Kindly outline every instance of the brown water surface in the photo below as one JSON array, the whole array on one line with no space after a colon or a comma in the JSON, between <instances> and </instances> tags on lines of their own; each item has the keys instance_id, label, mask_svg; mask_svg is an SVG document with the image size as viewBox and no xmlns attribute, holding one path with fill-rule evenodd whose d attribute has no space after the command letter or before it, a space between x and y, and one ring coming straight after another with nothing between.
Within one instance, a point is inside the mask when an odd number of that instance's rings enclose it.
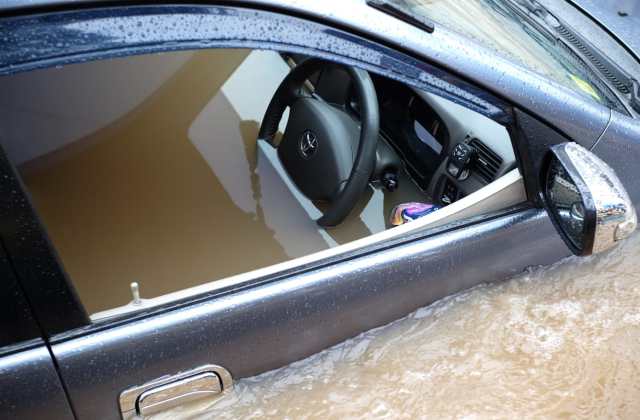
<instances>
[{"instance_id":1,"label":"brown water surface","mask_svg":"<svg viewBox=\"0 0 640 420\"><path fill-rule=\"evenodd\" d=\"M638 418L640 411L640 281L637 262L640 255L640 236L636 235L621 247L603 256L585 259L572 258L550 268L538 269L507 282L485 286L445 299L392 324L364 334L290 366L255 377L238 381L231 393L213 404L177 409L156 418L289 418L294 419L395 418Z\"/></svg>"}]
</instances>

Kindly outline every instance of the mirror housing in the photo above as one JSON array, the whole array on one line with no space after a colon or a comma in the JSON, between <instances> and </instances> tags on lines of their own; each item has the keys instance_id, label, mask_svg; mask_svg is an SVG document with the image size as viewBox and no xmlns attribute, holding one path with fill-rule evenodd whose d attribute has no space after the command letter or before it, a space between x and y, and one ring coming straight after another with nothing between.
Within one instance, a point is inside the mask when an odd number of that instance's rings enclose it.
<instances>
[{"instance_id":1,"label":"mirror housing","mask_svg":"<svg viewBox=\"0 0 640 420\"><path fill-rule=\"evenodd\" d=\"M585 256L605 251L629 236L637 227L637 218L635 208L624 187L612 168L590 151L575 143L564 143L551 147L551 157L544 175L544 199L551 218L567 244L574 254Z\"/></svg>"}]
</instances>

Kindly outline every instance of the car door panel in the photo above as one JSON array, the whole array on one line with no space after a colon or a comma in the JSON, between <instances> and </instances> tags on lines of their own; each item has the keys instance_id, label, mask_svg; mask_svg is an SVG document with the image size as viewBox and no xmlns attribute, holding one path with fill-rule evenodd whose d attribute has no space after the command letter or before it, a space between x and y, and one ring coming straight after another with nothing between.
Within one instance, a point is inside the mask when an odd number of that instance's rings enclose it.
<instances>
[{"instance_id":1,"label":"car door panel","mask_svg":"<svg viewBox=\"0 0 640 420\"><path fill-rule=\"evenodd\" d=\"M50 352L41 336L41 331L31 311L30 306L12 266L3 249L0 248L0 274L2 281L0 288L0 419L73 419L73 414ZM1 235L4 241L4 235L11 224L6 219L7 214L3 212ZM2 201L13 197L2 193Z\"/></svg>"},{"instance_id":2,"label":"car door panel","mask_svg":"<svg viewBox=\"0 0 640 420\"><path fill-rule=\"evenodd\" d=\"M440 298L481 283L504 279L532 266L547 264L571 253L556 232L544 210L526 209L469 226L410 242L349 260L207 300L54 344L52 348L79 419L119 418L118 397L123 390L168 374L173 374L207 364L216 364L228 369L235 379L250 376L282 366L310 355L361 332L387 323Z\"/></svg>"},{"instance_id":3,"label":"car door panel","mask_svg":"<svg viewBox=\"0 0 640 420\"><path fill-rule=\"evenodd\" d=\"M41 342L36 347L25 349L0 357L0 417L4 419L73 419L74 415L68 401L48 348Z\"/></svg>"}]
</instances>

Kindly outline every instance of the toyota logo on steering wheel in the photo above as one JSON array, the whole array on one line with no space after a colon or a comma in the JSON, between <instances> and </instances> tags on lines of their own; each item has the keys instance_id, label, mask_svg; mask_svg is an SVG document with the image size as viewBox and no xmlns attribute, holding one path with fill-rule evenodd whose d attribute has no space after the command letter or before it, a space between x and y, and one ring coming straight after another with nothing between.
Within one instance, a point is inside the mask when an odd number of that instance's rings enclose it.
<instances>
[{"instance_id":1,"label":"toyota logo on steering wheel","mask_svg":"<svg viewBox=\"0 0 640 420\"><path fill-rule=\"evenodd\" d=\"M307 159L311 158L317 151L318 147L318 141L316 135L310 130L305 130L302 135L299 142L299 152L302 158Z\"/></svg>"}]
</instances>

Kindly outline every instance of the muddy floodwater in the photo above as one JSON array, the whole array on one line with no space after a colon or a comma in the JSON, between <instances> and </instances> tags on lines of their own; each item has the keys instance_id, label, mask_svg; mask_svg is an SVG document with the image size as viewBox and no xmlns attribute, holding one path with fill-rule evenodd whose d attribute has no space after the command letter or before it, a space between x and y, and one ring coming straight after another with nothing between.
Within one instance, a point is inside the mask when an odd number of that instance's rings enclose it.
<instances>
[{"instance_id":1,"label":"muddy floodwater","mask_svg":"<svg viewBox=\"0 0 640 420\"><path fill-rule=\"evenodd\" d=\"M640 253L640 236L636 234L621 247L602 256L585 259L571 258L549 268L537 269L506 282L479 287L443 300L384 327L368 332L290 366L236 382L234 390L216 403L184 407L155 418L298 418L321 419L363 418L607 418L638 418L640 414L640 276L638 268Z\"/></svg>"}]
</instances>

